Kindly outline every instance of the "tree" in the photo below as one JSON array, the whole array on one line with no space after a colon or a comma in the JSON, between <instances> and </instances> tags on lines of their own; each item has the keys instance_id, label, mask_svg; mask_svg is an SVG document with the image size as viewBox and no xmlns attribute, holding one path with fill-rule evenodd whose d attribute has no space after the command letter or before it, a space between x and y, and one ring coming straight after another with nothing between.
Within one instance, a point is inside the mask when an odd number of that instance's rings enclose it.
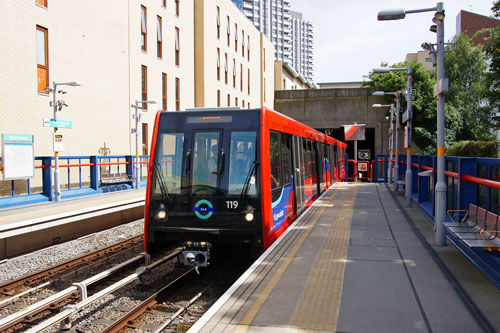
<instances>
[{"instance_id":1,"label":"tree","mask_svg":"<svg viewBox=\"0 0 500 333\"><path fill-rule=\"evenodd\" d=\"M489 107L491 108L492 112L500 110L500 101L498 97L500 94L500 27L489 28L489 35L486 39L484 50L490 61L489 67L489 71L486 76L487 84L488 88L487 93L487 98L489 102ZM500 18L500 1L498 0L493 2L492 12L494 17Z\"/></svg>"},{"instance_id":2,"label":"tree","mask_svg":"<svg viewBox=\"0 0 500 333\"><path fill-rule=\"evenodd\" d=\"M413 97L413 140L417 146L421 148L426 153L432 153L435 149L436 136L435 132L436 128L436 103L433 97L433 86L435 81L431 76L429 72L425 70L422 64L414 62L410 63L406 62L397 64L390 66L397 68L412 66L413 80L413 87L416 91ZM390 91L407 90L406 72L402 71L393 71L386 74L378 74L370 73L369 77L371 80L368 84L377 90ZM387 95L386 97L389 103L395 103L395 96ZM406 99L401 97L401 104L402 110L406 110ZM388 64L381 64L385 66Z\"/></svg>"},{"instance_id":3,"label":"tree","mask_svg":"<svg viewBox=\"0 0 500 333\"><path fill-rule=\"evenodd\" d=\"M472 39L461 33L453 38L453 49L445 54L445 74L449 81L449 90L445 98L446 105L445 107L447 120L446 131L456 131L455 136L450 136L446 139L453 141L447 142L447 146L457 141L467 140L478 141L486 141L494 139L493 132L494 127L493 114L491 109L486 101L487 93L487 85L486 81L487 69L487 63L485 55L482 52L481 46L473 46Z\"/></svg>"}]
</instances>

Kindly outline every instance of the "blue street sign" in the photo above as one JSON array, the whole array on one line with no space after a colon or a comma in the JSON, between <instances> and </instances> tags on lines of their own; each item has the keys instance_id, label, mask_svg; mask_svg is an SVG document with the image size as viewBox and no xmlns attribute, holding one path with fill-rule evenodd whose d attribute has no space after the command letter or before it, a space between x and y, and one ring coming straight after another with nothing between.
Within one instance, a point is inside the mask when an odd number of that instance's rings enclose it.
<instances>
[{"instance_id":1,"label":"blue street sign","mask_svg":"<svg viewBox=\"0 0 500 333\"><path fill-rule=\"evenodd\" d=\"M72 127L72 123L71 121L63 120L58 120L46 118L45 119L44 117L43 122L44 127L52 127L63 128L67 128L71 129Z\"/></svg>"}]
</instances>

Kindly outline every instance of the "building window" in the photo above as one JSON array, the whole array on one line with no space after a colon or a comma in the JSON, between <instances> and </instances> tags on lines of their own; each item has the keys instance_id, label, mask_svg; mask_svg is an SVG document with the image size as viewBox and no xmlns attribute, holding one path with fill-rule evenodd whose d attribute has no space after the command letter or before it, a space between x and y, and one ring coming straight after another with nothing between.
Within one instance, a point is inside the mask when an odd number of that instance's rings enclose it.
<instances>
[{"instance_id":1,"label":"building window","mask_svg":"<svg viewBox=\"0 0 500 333\"><path fill-rule=\"evenodd\" d=\"M247 56L249 62L250 60L250 37L248 34L247 39Z\"/></svg>"},{"instance_id":2,"label":"building window","mask_svg":"<svg viewBox=\"0 0 500 333\"><path fill-rule=\"evenodd\" d=\"M233 60L233 88L236 88L236 63L234 57Z\"/></svg>"},{"instance_id":3,"label":"building window","mask_svg":"<svg viewBox=\"0 0 500 333\"><path fill-rule=\"evenodd\" d=\"M240 64L240 91L243 91L243 64Z\"/></svg>"},{"instance_id":4,"label":"building window","mask_svg":"<svg viewBox=\"0 0 500 333\"><path fill-rule=\"evenodd\" d=\"M266 80L264 77L263 82L263 99L265 103L266 101Z\"/></svg>"},{"instance_id":5,"label":"building window","mask_svg":"<svg viewBox=\"0 0 500 333\"><path fill-rule=\"evenodd\" d=\"M265 73L266 69L266 50L267 49L263 48L263 70Z\"/></svg>"},{"instance_id":6,"label":"building window","mask_svg":"<svg viewBox=\"0 0 500 333\"><path fill-rule=\"evenodd\" d=\"M235 97L235 106L238 106L238 99L239 98Z\"/></svg>"},{"instance_id":7,"label":"building window","mask_svg":"<svg viewBox=\"0 0 500 333\"><path fill-rule=\"evenodd\" d=\"M216 18L217 22L217 38L220 39L220 8L221 7L217 6Z\"/></svg>"},{"instance_id":8,"label":"building window","mask_svg":"<svg viewBox=\"0 0 500 333\"><path fill-rule=\"evenodd\" d=\"M245 108L245 102L246 101L242 100L242 107Z\"/></svg>"},{"instance_id":9,"label":"building window","mask_svg":"<svg viewBox=\"0 0 500 333\"><path fill-rule=\"evenodd\" d=\"M180 13L180 5L179 0L175 0L175 14L178 18L180 15L179 15Z\"/></svg>"},{"instance_id":10,"label":"building window","mask_svg":"<svg viewBox=\"0 0 500 333\"><path fill-rule=\"evenodd\" d=\"M167 110L167 74L163 73L162 74L162 108L163 110Z\"/></svg>"},{"instance_id":11,"label":"building window","mask_svg":"<svg viewBox=\"0 0 500 333\"><path fill-rule=\"evenodd\" d=\"M142 123L142 154L144 155L148 155L148 124L146 123Z\"/></svg>"},{"instance_id":12,"label":"building window","mask_svg":"<svg viewBox=\"0 0 500 333\"><path fill-rule=\"evenodd\" d=\"M249 68L247 72L248 78L247 82L248 88L248 93L250 96L250 70Z\"/></svg>"},{"instance_id":13,"label":"building window","mask_svg":"<svg viewBox=\"0 0 500 333\"><path fill-rule=\"evenodd\" d=\"M180 65L180 51L179 28L175 27L175 65L178 66Z\"/></svg>"},{"instance_id":14,"label":"building window","mask_svg":"<svg viewBox=\"0 0 500 333\"><path fill-rule=\"evenodd\" d=\"M162 57L162 18L159 16L157 16L157 57L161 59Z\"/></svg>"},{"instance_id":15,"label":"building window","mask_svg":"<svg viewBox=\"0 0 500 333\"><path fill-rule=\"evenodd\" d=\"M48 30L45 28L36 25L37 41L37 73L38 87L37 89L39 93L48 93L44 90L48 87L49 81L48 58Z\"/></svg>"},{"instance_id":16,"label":"building window","mask_svg":"<svg viewBox=\"0 0 500 333\"><path fill-rule=\"evenodd\" d=\"M283 79L283 90L286 90L286 81L287 80Z\"/></svg>"},{"instance_id":17,"label":"building window","mask_svg":"<svg viewBox=\"0 0 500 333\"><path fill-rule=\"evenodd\" d=\"M244 30L242 30L242 56L244 59L245 55L245 37Z\"/></svg>"},{"instance_id":18,"label":"building window","mask_svg":"<svg viewBox=\"0 0 500 333\"><path fill-rule=\"evenodd\" d=\"M227 94L227 105L229 108L230 104L230 94Z\"/></svg>"},{"instance_id":19,"label":"building window","mask_svg":"<svg viewBox=\"0 0 500 333\"><path fill-rule=\"evenodd\" d=\"M234 30L235 38L235 52L238 52L238 36L237 23L235 23L235 32Z\"/></svg>"},{"instance_id":20,"label":"building window","mask_svg":"<svg viewBox=\"0 0 500 333\"><path fill-rule=\"evenodd\" d=\"M222 106L220 105L221 101L221 91L219 90L217 90L217 107L218 107Z\"/></svg>"},{"instance_id":21,"label":"building window","mask_svg":"<svg viewBox=\"0 0 500 333\"><path fill-rule=\"evenodd\" d=\"M147 19L146 17L147 11L146 7L142 6L141 7L141 50L146 52L147 50Z\"/></svg>"},{"instance_id":22,"label":"building window","mask_svg":"<svg viewBox=\"0 0 500 333\"><path fill-rule=\"evenodd\" d=\"M225 84L229 83L228 82L228 56L226 52L225 54Z\"/></svg>"},{"instance_id":23,"label":"building window","mask_svg":"<svg viewBox=\"0 0 500 333\"><path fill-rule=\"evenodd\" d=\"M220 50L221 49L217 48L217 80L220 81Z\"/></svg>"},{"instance_id":24,"label":"building window","mask_svg":"<svg viewBox=\"0 0 500 333\"><path fill-rule=\"evenodd\" d=\"M161 0L161 3L162 7L166 8L166 1L168 0Z\"/></svg>"},{"instance_id":25,"label":"building window","mask_svg":"<svg viewBox=\"0 0 500 333\"><path fill-rule=\"evenodd\" d=\"M249 101L247 107L248 105L248 109L250 109L250 103Z\"/></svg>"},{"instance_id":26,"label":"building window","mask_svg":"<svg viewBox=\"0 0 500 333\"><path fill-rule=\"evenodd\" d=\"M180 111L180 80L181 79L177 78L175 80L175 87L176 105L176 111Z\"/></svg>"},{"instance_id":27,"label":"building window","mask_svg":"<svg viewBox=\"0 0 500 333\"><path fill-rule=\"evenodd\" d=\"M48 0L36 0L36 4L40 6L47 7L47 4Z\"/></svg>"},{"instance_id":28,"label":"building window","mask_svg":"<svg viewBox=\"0 0 500 333\"><path fill-rule=\"evenodd\" d=\"M142 101L147 101L147 77L147 67L143 65L141 67L141 86L142 90L141 95ZM144 103L143 106L146 111L148 106L147 103Z\"/></svg>"},{"instance_id":29,"label":"building window","mask_svg":"<svg viewBox=\"0 0 500 333\"><path fill-rule=\"evenodd\" d=\"M231 17L227 16L227 44L229 48L230 45L230 18Z\"/></svg>"}]
</instances>

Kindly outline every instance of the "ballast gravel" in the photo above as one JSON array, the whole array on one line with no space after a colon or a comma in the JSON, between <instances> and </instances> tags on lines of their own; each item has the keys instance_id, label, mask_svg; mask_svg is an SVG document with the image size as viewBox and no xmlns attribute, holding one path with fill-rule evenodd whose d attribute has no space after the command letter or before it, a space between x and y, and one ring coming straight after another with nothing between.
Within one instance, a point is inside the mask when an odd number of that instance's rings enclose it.
<instances>
[{"instance_id":1,"label":"ballast gravel","mask_svg":"<svg viewBox=\"0 0 500 333\"><path fill-rule=\"evenodd\" d=\"M144 230L143 218L135 221L93 234L71 241L52 246L35 252L5 260L0 263L0 283L5 283L25 275L39 271L92 252L117 243L126 239L142 234Z\"/></svg>"}]
</instances>

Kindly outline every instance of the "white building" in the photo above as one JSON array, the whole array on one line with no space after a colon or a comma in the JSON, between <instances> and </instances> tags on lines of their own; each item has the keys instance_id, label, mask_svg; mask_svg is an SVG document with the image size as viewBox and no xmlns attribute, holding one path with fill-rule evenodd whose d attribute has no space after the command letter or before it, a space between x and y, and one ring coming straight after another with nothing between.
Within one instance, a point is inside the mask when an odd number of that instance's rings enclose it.
<instances>
[{"instance_id":1,"label":"white building","mask_svg":"<svg viewBox=\"0 0 500 333\"><path fill-rule=\"evenodd\" d=\"M192 1L142 0L73 1L53 0L0 0L0 39L2 43L0 50L2 79L0 83L0 134L25 134L34 135L35 156L53 156L52 127L43 127L43 118L53 118L52 93L45 91L55 82L81 81L81 87L57 86L66 94L58 93L57 98L63 99L68 106L58 113L58 119L72 121L72 129L59 129L64 135L64 151L60 155L99 155L105 145L111 155L135 155L135 137L131 132L135 127L134 110L131 106L138 100L155 100L156 104L149 104L140 121L142 131L141 154L148 154L156 111L160 109L181 110L198 106L211 107L233 105L256 108L264 105L272 108L274 74L272 56L274 52L272 43L259 32L229 0L196 0ZM222 67L221 74L224 79L224 68L228 69L228 84L217 78L218 63ZM217 7L220 11L220 23L216 24ZM228 57L228 64L223 63L225 53ZM221 102L216 101L219 90ZM218 62L217 48L221 55ZM221 36L217 39L218 28Z\"/></svg>"},{"instance_id":2,"label":"white building","mask_svg":"<svg viewBox=\"0 0 500 333\"><path fill-rule=\"evenodd\" d=\"M310 22L303 20L302 13L291 11L291 28L292 53L291 64L293 68L304 76L308 80L312 82L313 80L313 26Z\"/></svg>"}]
</instances>

